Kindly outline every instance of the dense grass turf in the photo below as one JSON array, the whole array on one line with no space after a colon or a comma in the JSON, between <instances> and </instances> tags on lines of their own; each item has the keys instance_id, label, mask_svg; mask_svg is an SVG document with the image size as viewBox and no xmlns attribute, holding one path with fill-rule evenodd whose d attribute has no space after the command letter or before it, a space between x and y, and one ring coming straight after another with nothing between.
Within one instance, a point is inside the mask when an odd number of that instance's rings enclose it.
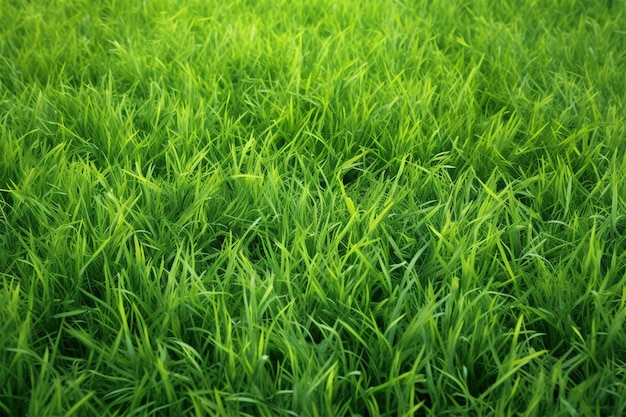
<instances>
[{"instance_id":1,"label":"dense grass turf","mask_svg":"<svg viewBox=\"0 0 626 417\"><path fill-rule=\"evenodd\" d=\"M57 416L105 415L416 416L464 415L487 416L617 416L626 414L626 6L622 0L411 1L349 0L174 1L0 0L0 415Z\"/></svg>"}]
</instances>

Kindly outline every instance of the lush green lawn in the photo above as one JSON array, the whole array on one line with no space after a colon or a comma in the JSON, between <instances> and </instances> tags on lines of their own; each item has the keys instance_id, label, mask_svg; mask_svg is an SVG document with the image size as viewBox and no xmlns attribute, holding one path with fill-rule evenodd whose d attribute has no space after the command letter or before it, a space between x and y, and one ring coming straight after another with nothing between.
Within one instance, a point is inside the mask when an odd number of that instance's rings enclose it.
<instances>
[{"instance_id":1,"label":"lush green lawn","mask_svg":"<svg viewBox=\"0 0 626 417\"><path fill-rule=\"evenodd\" d=\"M140 1L0 0L0 415L54 416L243 415L266 416L514 416L620 416L626 413L626 4L623 0L382 0Z\"/></svg>"}]
</instances>

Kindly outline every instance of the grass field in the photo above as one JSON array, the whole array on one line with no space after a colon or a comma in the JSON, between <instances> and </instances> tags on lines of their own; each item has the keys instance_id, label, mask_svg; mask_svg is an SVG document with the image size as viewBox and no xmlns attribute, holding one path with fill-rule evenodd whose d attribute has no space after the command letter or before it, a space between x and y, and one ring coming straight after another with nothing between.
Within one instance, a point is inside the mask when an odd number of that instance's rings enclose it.
<instances>
[{"instance_id":1,"label":"grass field","mask_svg":"<svg viewBox=\"0 0 626 417\"><path fill-rule=\"evenodd\" d=\"M626 1L589 0L298 0L144 0L0 0L0 415L15 416L626 416Z\"/></svg>"}]
</instances>

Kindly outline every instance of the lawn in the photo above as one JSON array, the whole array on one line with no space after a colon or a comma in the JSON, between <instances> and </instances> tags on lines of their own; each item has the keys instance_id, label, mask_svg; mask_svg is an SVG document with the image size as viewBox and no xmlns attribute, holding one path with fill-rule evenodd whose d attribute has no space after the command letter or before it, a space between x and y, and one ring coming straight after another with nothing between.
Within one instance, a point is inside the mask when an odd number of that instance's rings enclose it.
<instances>
[{"instance_id":1,"label":"lawn","mask_svg":"<svg viewBox=\"0 0 626 417\"><path fill-rule=\"evenodd\" d=\"M0 0L0 416L622 416L626 413L626 0L227 0Z\"/></svg>"}]
</instances>

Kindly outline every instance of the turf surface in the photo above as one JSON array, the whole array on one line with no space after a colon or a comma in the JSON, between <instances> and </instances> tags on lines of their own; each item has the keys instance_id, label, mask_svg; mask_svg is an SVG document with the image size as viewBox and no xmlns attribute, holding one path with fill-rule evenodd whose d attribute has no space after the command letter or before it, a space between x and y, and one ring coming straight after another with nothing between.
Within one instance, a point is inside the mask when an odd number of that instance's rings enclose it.
<instances>
[{"instance_id":1,"label":"turf surface","mask_svg":"<svg viewBox=\"0 0 626 417\"><path fill-rule=\"evenodd\" d=\"M263 416L622 416L626 411L626 3L622 0L474 0L138 1L0 0L0 416L167 416L172 415Z\"/></svg>"}]
</instances>

